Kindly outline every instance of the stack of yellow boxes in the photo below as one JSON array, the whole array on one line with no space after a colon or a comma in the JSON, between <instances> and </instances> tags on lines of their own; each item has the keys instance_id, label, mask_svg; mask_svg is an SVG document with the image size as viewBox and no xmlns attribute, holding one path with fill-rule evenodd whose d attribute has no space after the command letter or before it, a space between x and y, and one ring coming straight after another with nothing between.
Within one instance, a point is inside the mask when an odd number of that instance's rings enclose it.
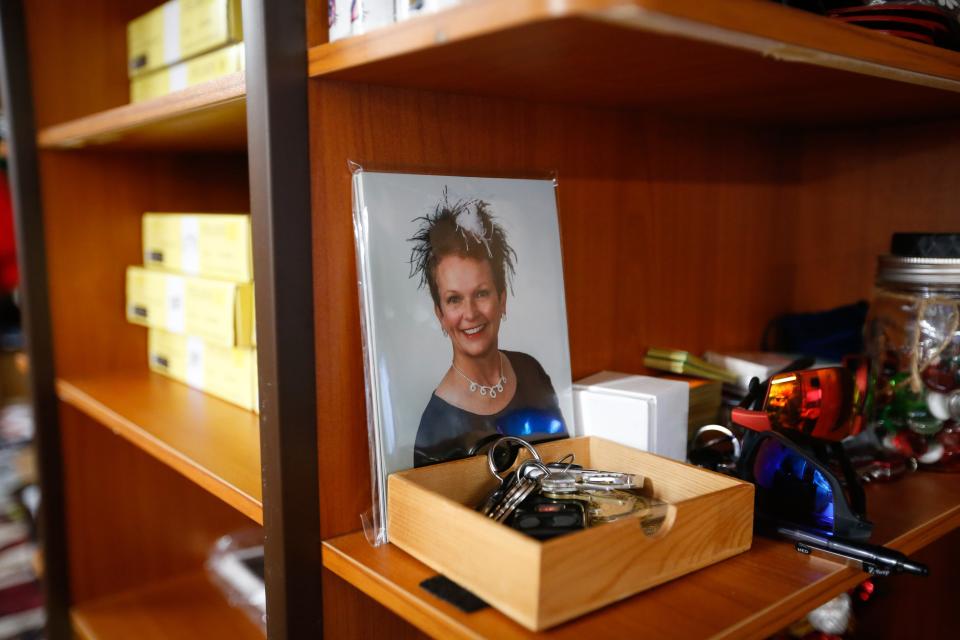
<instances>
[{"instance_id":1,"label":"stack of yellow boxes","mask_svg":"<svg viewBox=\"0 0 960 640\"><path fill-rule=\"evenodd\" d=\"M171 0L130 22L127 27L128 63L128 74L130 78L131 102L137 102L161 96L244 69L240 0Z\"/></svg>"},{"instance_id":2,"label":"stack of yellow boxes","mask_svg":"<svg viewBox=\"0 0 960 640\"><path fill-rule=\"evenodd\" d=\"M148 360L152 370L250 410L258 411L257 357L254 325L252 253L250 218L245 214L194 214L144 213L142 226L144 265L127 267L126 284L126 313L128 321L149 327Z\"/></svg>"}]
</instances>

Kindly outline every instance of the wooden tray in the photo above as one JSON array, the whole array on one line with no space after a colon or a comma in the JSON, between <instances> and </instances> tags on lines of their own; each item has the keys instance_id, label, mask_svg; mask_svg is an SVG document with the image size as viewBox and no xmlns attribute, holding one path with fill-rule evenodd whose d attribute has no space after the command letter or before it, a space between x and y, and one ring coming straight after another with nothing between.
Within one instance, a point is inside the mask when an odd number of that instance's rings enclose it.
<instances>
[{"instance_id":1,"label":"wooden tray","mask_svg":"<svg viewBox=\"0 0 960 640\"><path fill-rule=\"evenodd\" d=\"M665 522L654 536L644 535L637 518L630 518L541 542L487 518L472 509L496 487L483 456L396 473L388 478L388 534L391 543L470 590L530 630L542 630L749 549L752 541L753 513L753 485L595 437L550 442L536 447L545 461L553 461L572 451L578 464L588 467L643 474L646 478L645 491L671 504Z\"/></svg>"}]
</instances>

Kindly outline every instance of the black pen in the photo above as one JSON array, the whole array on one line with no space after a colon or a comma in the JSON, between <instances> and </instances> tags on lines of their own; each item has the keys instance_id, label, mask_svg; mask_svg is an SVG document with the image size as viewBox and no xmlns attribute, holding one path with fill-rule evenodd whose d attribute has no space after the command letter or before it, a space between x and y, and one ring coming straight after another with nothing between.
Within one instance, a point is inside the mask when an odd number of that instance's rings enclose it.
<instances>
[{"instance_id":1,"label":"black pen","mask_svg":"<svg viewBox=\"0 0 960 640\"><path fill-rule=\"evenodd\" d=\"M865 571L874 575L886 575L905 572L926 577L930 573L927 566L913 561L901 552L881 546L826 537L798 529L777 525L774 530L781 536L795 542L798 551L809 554L813 549L861 562Z\"/></svg>"}]
</instances>

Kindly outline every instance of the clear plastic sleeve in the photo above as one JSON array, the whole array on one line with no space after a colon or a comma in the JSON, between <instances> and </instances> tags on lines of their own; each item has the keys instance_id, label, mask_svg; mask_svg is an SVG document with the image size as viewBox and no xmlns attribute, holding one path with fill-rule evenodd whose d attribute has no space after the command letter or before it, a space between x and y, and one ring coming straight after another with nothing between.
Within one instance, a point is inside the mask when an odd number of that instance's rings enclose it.
<instances>
[{"instance_id":1,"label":"clear plastic sleeve","mask_svg":"<svg viewBox=\"0 0 960 640\"><path fill-rule=\"evenodd\" d=\"M536 442L574 435L571 377L555 177L507 178L373 171L351 161L354 223L371 473L372 507L360 517L369 542L375 546L387 542L387 476L397 471L481 453L486 445L502 435L514 435Z\"/></svg>"}]
</instances>

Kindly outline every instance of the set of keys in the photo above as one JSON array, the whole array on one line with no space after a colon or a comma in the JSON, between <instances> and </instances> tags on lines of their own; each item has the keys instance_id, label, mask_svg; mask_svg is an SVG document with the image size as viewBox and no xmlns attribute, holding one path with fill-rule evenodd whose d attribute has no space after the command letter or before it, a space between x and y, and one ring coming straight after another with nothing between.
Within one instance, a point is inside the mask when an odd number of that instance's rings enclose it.
<instances>
[{"instance_id":1,"label":"set of keys","mask_svg":"<svg viewBox=\"0 0 960 640\"><path fill-rule=\"evenodd\" d=\"M572 453L555 462L544 463L537 451L527 442L517 437L505 436L494 443L488 451L488 466L500 484L478 508L480 512L498 522L502 522L538 539L545 540L568 532L635 514L642 511L644 529L649 533L651 527L658 528L666 512L666 503L646 498L635 491L643 487L643 477L636 474L582 468L576 464ZM531 456L519 465L515 471L502 475L495 462L497 448L512 442L526 449Z\"/></svg>"}]
</instances>

